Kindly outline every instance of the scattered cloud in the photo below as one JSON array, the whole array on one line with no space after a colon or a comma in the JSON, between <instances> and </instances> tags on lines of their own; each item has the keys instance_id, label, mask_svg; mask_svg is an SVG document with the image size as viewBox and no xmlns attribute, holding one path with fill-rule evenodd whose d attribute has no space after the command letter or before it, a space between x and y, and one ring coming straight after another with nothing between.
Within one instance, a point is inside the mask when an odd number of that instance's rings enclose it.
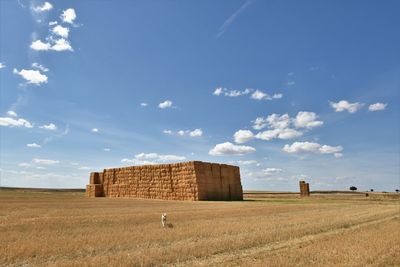
<instances>
[{"instance_id":1,"label":"scattered cloud","mask_svg":"<svg viewBox=\"0 0 400 267\"><path fill-rule=\"evenodd\" d=\"M92 128L91 131L92 132L96 133L100 131L99 130L98 128Z\"/></svg>"},{"instance_id":2,"label":"scattered cloud","mask_svg":"<svg viewBox=\"0 0 400 267\"><path fill-rule=\"evenodd\" d=\"M263 174L268 176L273 175L280 173L284 172L283 171L282 169L278 168L267 168L262 170Z\"/></svg>"},{"instance_id":3,"label":"scattered cloud","mask_svg":"<svg viewBox=\"0 0 400 267\"><path fill-rule=\"evenodd\" d=\"M57 130L57 126L55 124L51 123L50 123L46 125L39 126L39 128L47 130Z\"/></svg>"},{"instance_id":4,"label":"scattered cloud","mask_svg":"<svg viewBox=\"0 0 400 267\"><path fill-rule=\"evenodd\" d=\"M261 165L258 161L254 160L239 160L238 159L237 164L242 165L254 165L259 166Z\"/></svg>"},{"instance_id":5,"label":"scattered cloud","mask_svg":"<svg viewBox=\"0 0 400 267\"><path fill-rule=\"evenodd\" d=\"M48 2L44 2L46 3L42 3L44 4L40 6L41 5L34 7L32 7L32 10L37 13L39 13L51 10L53 7L54 6L50 3Z\"/></svg>"},{"instance_id":6,"label":"scattered cloud","mask_svg":"<svg viewBox=\"0 0 400 267\"><path fill-rule=\"evenodd\" d=\"M292 86L296 84L295 83L294 81L288 81L287 84L288 86Z\"/></svg>"},{"instance_id":7,"label":"scattered cloud","mask_svg":"<svg viewBox=\"0 0 400 267\"><path fill-rule=\"evenodd\" d=\"M140 106L144 107L148 106L148 103L144 102L143 102L139 104L141 105Z\"/></svg>"},{"instance_id":8,"label":"scattered cloud","mask_svg":"<svg viewBox=\"0 0 400 267\"><path fill-rule=\"evenodd\" d=\"M28 144L25 146L32 148L41 148L41 145L34 143L30 143L32 144Z\"/></svg>"},{"instance_id":9,"label":"scattered cloud","mask_svg":"<svg viewBox=\"0 0 400 267\"><path fill-rule=\"evenodd\" d=\"M33 124L32 124L28 121L22 118L17 119L9 117L0 117L0 126L11 127L18 127L33 128Z\"/></svg>"},{"instance_id":10,"label":"scattered cloud","mask_svg":"<svg viewBox=\"0 0 400 267\"><path fill-rule=\"evenodd\" d=\"M342 100L336 103L334 102L330 102L331 107L335 109L335 112L341 112L346 110L350 113L354 113L361 109L364 104L359 102L351 103L346 100Z\"/></svg>"},{"instance_id":11,"label":"scattered cloud","mask_svg":"<svg viewBox=\"0 0 400 267\"><path fill-rule=\"evenodd\" d=\"M43 66L38 63L35 62L31 64L32 68L35 68L40 70L44 72L48 72L50 70L47 68Z\"/></svg>"},{"instance_id":12,"label":"scattered cloud","mask_svg":"<svg viewBox=\"0 0 400 267\"><path fill-rule=\"evenodd\" d=\"M26 80L28 84L32 84L39 85L43 83L47 83L48 79L48 77L44 74L43 74L38 70L27 70L23 69L19 71L15 68L14 67L13 73L19 75L24 79Z\"/></svg>"},{"instance_id":13,"label":"scattered cloud","mask_svg":"<svg viewBox=\"0 0 400 267\"><path fill-rule=\"evenodd\" d=\"M58 24L58 22L56 21L51 21L47 24L50 26L53 26Z\"/></svg>"},{"instance_id":14,"label":"scattered cloud","mask_svg":"<svg viewBox=\"0 0 400 267\"><path fill-rule=\"evenodd\" d=\"M158 106L161 110L162 109L171 108L173 104L173 102L169 100L165 100L165 101L160 103Z\"/></svg>"},{"instance_id":15,"label":"scattered cloud","mask_svg":"<svg viewBox=\"0 0 400 267\"><path fill-rule=\"evenodd\" d=\"M179 130L178 133L179 135L184 136L185 135L186 131L183 130Z\"/></svg>"},{"instance_id":16,"label":"scattered cloud","mask_svg":"<svg viewBox=\"0 0 400 267\"><path fill-rule=\"evenodd\" d=\"M11 110L9 111L7 111L7 115L8 115L12 117L18 117L17 113Z\"/></svg>"},{"instance_id":17,"label":"scattered cloud","mask_svg":"<svg viewBox=\"0 0 400 267\"><path fill-rule=\"evenodd\" d=\"M281 93L276 93L271 97L274 99L281 99L283 96L283 94Z\"/></svg>"},{"instance_id":18,"label":"scattered cloud","mask_svg":"<svg viewBox=\"0 0 400 267\"><path fill-rule=\"evenodd\" d=\"M104 148L103 151L108 152L112 150L109 148Z\"/></svg>"},{"instance_id":19,"label":"scattered cloud","mask_svg":"<svg viewBox=\"0 0 400 267\"><path fill-rule=\"evenodd\" d=\"M196 129L194 130L189 132L189 136L194 137L201 137L203 135L203 131L200 129Z\"/></svg>"},{"instance_id":20,"label":"scattered cloud","mask_svg":"<svg viewBox=\"0 0 400 267\"><path fill-rule=\"evenodd\" d=\"M302 135L302 132L298 131L294 129L288 128L275 128L277 129L268 130L261 132L255 135L256 138L259 139L268 141L276 138L283 139L292 139L298 137Z\"/></svg>"},{"instance_id":21,"label":"scattered cloud","mask_svg":"<svg viewBox=\"0 0 400 267\"><path fill-rule=\"evenodd\" d=\"M225 143L218 144L213 148L209 151L209 154L213 156L228 155L241 155L246 154L253 153L257 150L256 149L250 146L238 145L233 144L229 142L225 142Z\"/></svg>"},{"instance_id":22,"label":"scattered cloud","mask_svg":"<svg viewBox=\"0 0 400 267\"><path fill-rule=\"evenodd\" d=\"M341 146L335 146L335 147L327 145L320 145L319 143L309 142L294 142L292 145L286 144L282 150L288 153L313 153L328 154L332 154L341 152L344 148Z\"/></svg>"},{"instance_id":23,"label":"scattered cloud","mask_svg":"<svg viewBox=\"0 0 400 267\"><path fill-rule=\"evenodd\" d=\"M32 166L30 165L32 164L28 163L22 162L24 163L19 163L18 166L26 168Z\"/></svg>"},{"instance_id":24,"label":"scattered cloud","mask_svg":"<svg viewBox=\"0 0 400 267\"><path fill-rule=\"evenodd\" d=\"M32 158L32 163L42 165L50 165L59 164L60 162L59 160L43 159L38 158L34 158L33 160Z\"/></svg>"},{"instance_id":25,"label":"scattered cloud","mask_svg":"<svg viewBox=\"0 0 400 267\"><path fill-rule=\"evenodd\" d=\"M37 51L46 51L51 49L51 47L50 43L45 43L40 40L36 40L31 43L30 48Z\"/></svg>"},{"instance_id":26,"label":"scattered cloud","mask_svg":"<svg viewBox=\"0 0 400 267\"><path fill-rule=\"evenodd\" d=\"M59 25L55 26L52 30L53 33L64 38L68 38L69 32L69 28L61 26L62 25Z\"/></svg>"},{"instance_id":27,"label":"scattered cloud","mask_svg":"<svg viewBox=\"0 0 400 267\"><path fill-rule=\"evenodd\" d=\"M344 155L341 153L334 153L334 157L336 158L340 158Z\"/></svg>"},{"instance_id":28,"label":"scattered cloud","mask_svg":"<svg viewBox=\"0 0 400 267\"><path fill-rule=\"evenodd\" d=\"M219 29L219 33L218 31L217 38L218 38L223 35L230 26L237 18L252 2L252 0L247 0L241 7L232 14L229 18L225 20L221 27Z\"/></svg>"},{"instance_id":29,"label":"scattered cloud","mask_svg":"<svg viewBox=\"0 0 400 267\"><path fill-rule=\"evenodd\" d=\"M65 23L73 24L75 19L77 18L76 13L74 9L73 8L69 8L67 9L62 11L62 14L60 15L60 19Z\"/></svg>"},{"instance_id":30,"label":"scattered cloud","mask_svg":"<svg viewBox=\"0 0 400 267\"><path fill-rule=\"evenodd\" d=\"M168 135L172 135L172 130L163 130L163 133Z\"/></svg>"},{"instance_id":31,"label":"scattered cloud","mask_svg":"<svg viewBox=\"0 0 400 267\"><path fill-rule=\"evenodd\" d=\"M6 67L6 65L4 63L0 62L0 69L2 69Z\"/></svg>"},{"instance_id":32,"label":"scattered cloud","mask_svg":"<svg viewBox=\"0 0 400 267\"><path fill-rule=\"evenodd\" d=\"M229 97L236 97L249 94L249 93L253 91L253 89L247 88L246 89L242 91L236 90L228 90L227 88L223 88L219 87L221 88L216 88L213 93L213 95L218 96L223 95Z\"/></svg>"},{"instance_id":33,"label":"scattered cloud","mask_svg":"<svg viewBox=\"0 0 400 267\"><path fill-rule=\"evenodd\" d=\"M82 166L77 169L81 170L90 170L91 168L87 166Z\"/></svg>"},{"instance_id":34,"label":"scattered cloud","mask_svg":"<svg viewBox=\"0 0 400 267\"><path fill-rule=\"evenodd\" d=\"M50 48L53 50L58 51L73 51L73 50L68 40L64 39L65 38L61 38L57 40L56 40L54 45Z\"/></svg>"},{"instance_id":35,"label":"scattered cloud","mask_svg":"<svg viewBox=\"0 0 400 267\"><path fill-rule=\"evenodd\" d=\"M369 105L368 110L371 111L378 111L385 110L385 109L387 105L388 104L380 103L379 102L374 104Z\"/></svg>"},{"instance_id":36,"label":"scattered cloud","mask_svg":"<svg viewBox=\"0 0 400 267\"><path fill-rule=\"evenodd\" d=\"M135 165L148 165L160 163L171 162L182 161L186 159L187 158L183 156L171 155L161 155L157 153L139 153L141 154L136 154L133 159L129 159L125 158L120 161L123 163L127 163Z\"/></svg>"},{"instance_id":37,"label":"scattered cloud","mask_svg":"<svg viewBox=\"0 0 400 267\"><path fill-rule=\"evenodd\" d=\"M238 131L234 133L234 141L239 144L244 143L248 141L249 141L254 138L254 134L249 130L238 130Z\"/></svg>"},{"instance_id":38,"label":"scattered cloud","mask_svg":"<svg viewBox=\"0 0 400 267\"><path fill-rule=\"evenodd\" d=\"M251 98L257 100L270 100L272 99L268 94L261 91L261 90L257 90L251 94Z\"/></svg>"},{"instance_id":39,"label":"scattered cloud","mask_svg":"<svg viewBox=\"0 0 400 267\"><path fill-rule=\"evenodd\" d=\"M323 121L319 121L317 120L318 116L313 112L300 111L294 120L294 124L296 128L305 128L309 129L323 125Z\"/></svg>"}]
</instances>

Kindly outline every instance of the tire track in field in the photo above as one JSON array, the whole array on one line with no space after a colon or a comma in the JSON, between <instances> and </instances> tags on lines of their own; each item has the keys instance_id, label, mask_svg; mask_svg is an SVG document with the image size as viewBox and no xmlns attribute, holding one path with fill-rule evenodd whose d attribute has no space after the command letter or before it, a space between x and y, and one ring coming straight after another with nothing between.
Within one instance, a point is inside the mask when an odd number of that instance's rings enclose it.
<instances>
[{"instance_id":1,"label":"tire track in field","mask_svg":"<svg viewBox=\"0 0 400 267\"><path fill-rule=\"evenodd\" d=\"M377 224L396 219L400 219L400 216L396 215L395 216L391 216L381 219L372 220L348 226L349 227L345 226L327 231L316 234L313 234L301 237L279 242L275 242L267 244L263 246L250 248L241 250L237 250L230 252L220 253L209 257L201 258L185 261L180 263L168 264L163 266L220 266L228 261L230 262L240 258L248 257L259 253L283 249L295 246L306 243L325 237L335 235L341 233L349 232L357 229L371 225Z\"/></svg>"}]
</instances>

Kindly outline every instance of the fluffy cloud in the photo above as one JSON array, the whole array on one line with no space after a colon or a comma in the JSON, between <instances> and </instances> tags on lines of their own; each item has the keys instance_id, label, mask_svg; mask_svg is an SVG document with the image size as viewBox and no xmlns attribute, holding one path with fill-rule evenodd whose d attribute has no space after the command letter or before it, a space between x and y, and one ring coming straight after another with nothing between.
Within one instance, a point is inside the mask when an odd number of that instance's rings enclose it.
<instances>
[{"instance_id":1,"label":"fluffy cloud","mask_svg":"<svg viewBox=\"0 0 400 267\"><path fill-rule=\"evenodd\" d=\"M50 43L45 43L40 40L36 40L35 42L34 40L30 46L31 49L38 51L46 51L51 49L51 47Z\"/></svg>"},{"instance_id":2,"label":"fluffy cloud","mask_svg":"<svg viewBox=\"0 0 400 267\"><path fill-rule=\"evenodd\" d=\"M47 24L50 26L53 26L58 24L58 22L56 21L51 21Z\"/></svg>"},{"instance_id":3,"label":"fluffy cloud","mask_svg":"<svg viewBox=\"0 0 400 267\"><path fill-rule=\"evenodd\" d=\"M288 114L281 115L281 116L278 114L272 114L268 116L266 120L270 128L277 129L284 129L289 127L291 122L291 120Z\"/></svg>"},{"instance_id":4,"label":"fluffy cloud","mask_svg":"<svg viewBox=\"0 0 400 267\"><path fill-rule=\"evenodd\" d=\"M39 126L39 128L47 130L57 130L57 126L55 124L51 123L50 124Z\"/></svg>"},{"instance_id":5,"label":"fluffy cloud","mask_svg":"<svg viewBox=\"0 0 400 267\"><path fill-rule=\"evenodd\" d=\"M268 176L277 174L283 172L283 170L279 168L267 168L262 170L263 174Z\"/></svg>"},{"instance_id":6,"label":"fluffy cloud","mask_svg":"<svg viewBox=\"0 0 400 267\"><path fill-rule=\"evenodd\" d=\"M148 106L148 103L143 102L139 104L141 105L140 106L144 107Z\"/></svg>"},{"instance_id":7,"label":"fluffy cloud","mask_svg":"<svg viewBox=\"0 0 400 267\"><path fill-rule=\"evenodd\" d=\"M127 163L137 165L144 165L162 163L168 162L181 161L187 159L183 156L171 155L161 155L157 153L139 153L141 154L136 154L133 159L128 159L126 158L121 160L122 163Z\"/></svg>"},{"instance_id":8,"label":"fluffy cloud","mask_svg":"<svg viewBox=\"0 0 400 267\"><path fill-rule=\"evenodd\" d=\"M60 16L61 20L65 23L73 24L75 19L76 19L76 14L74 9L73 8L69 8L67 9L62 11L62 14Z\"/></svg>"},{"instance_id":9,"label":"fluffy cloud","mask_svg":"<svg viewBox=\"0 0 400 267\"><path fill-rule=\"evenodd\" d=\"M201 137L203 135L203 131L200 129L196 129L194 130L189 132L189 136L194 137Z\"/></svg>"},{"instance_id":10,"label":"fluffy cloud","mask_svg":"<svg viewBox=\"0 0 400 267\"><path fill-rule=\"evenodd\" d=\"M317 120L318 116L313 112L308 112L303 111L299 112L294 120L294 124L296 128L307 128L309 129L323 125L323 121L319 121Z\"/></svg>"},{"instance_id":11,"label":"fluffy cloud","mask_svg":"<svg viewBox=\"0 0 400 267\"><path fill-rule=\"evenodd\" d=\"M34 143L30 143L32 144L28 144L25 146L32 148L41 148L41 145Z\"/></svg>"},{"instance_id":12,"label":"fluffy cloud","mask_svg":"<svg viewBox=\"0 0 400 267\"><path fill-rule=\"evenodd\" d=\"M32 7L32 10L37 13L39 13L51 10L53 7L51 3L47 2L44 3L44 4L40 6Z\"/></svg>"},{"instance_id":13,"label":"fluffy cloud","mask_svg":"<svg viewBox=\"0 0 400 267\"><path fill-rule=\"evenodd\" d=\"M346 110L351 113L354 113L358 111L364 104L357 102L353 103L349 103L349 102L345 100L342 100L336 103L334 102L330 102L331 107L335 109L335 112L341 112Z\"/></svg>"},{"instance_id":14,"label":"fluffy cloud","mask_svg":"<svg viewBox=\"0 0 400 267\"><path fill-rule=\"evenodd\" d=\"M385 109L387 105L388 104L380 103L377 103L369 105L368 110L371 111L378 111L385 110Z\"/></svg>"},{"instance_id":15,"label":"fluffy cloud","mask_svg":"<svg viewBox=\"0 0 400 267\"><path fill-rule=\"evenodd\" d=\"M62 25L58 25L56 26L52 29L52 31L53 33L60 36L64 38L68 38L69 32L69 28L61 26Z\"/></svg>"},{"instance_id":16,"label":"fluffy cloud","mask_svg":"<svg viewBox=\"0 0 400 267\"><path fill-rule=\"evenodd\" d=\"M8 115L12 117L18 117L17 113L11 110L9 111L7 111L7 115Z\"/></svg>"},{"instance_id":17,"label":"fluffy cloud","mask_svg":"<svg viewBox=\"0 0 400 267\"><path fill-rule=\"evenodd\" d=\"M283 94L281 93L276 93L271 97L274 99L281 99L283 96Z\"/></svg>"},{"instance_id":18,"label":"fluffy cloud","mask_svg":"<svg viewBox=\"0 0 400 267\"><path fill-rule=\"evenodd\" d=\"M257 139L266 140L268 141L274 139L274 138L285 139L290 139L298 137L302 135L302 132L300 132L294 129L288 128L275 128L277 129L268 130L261 132L255 135L255 136Z\"/></svg>"},{"instance_id":19,"label":"fluffy cloud","mask_svg":"<svg viewBox=\"0 0 400 267\"><path fill-rule=\"evenodd\" d=\"M251 98L257 100L270 100L272 99L268 94L263 92L259 90L257 90L251 94Z\"/></svg>"},{"instance_id":20,"label":"fluffy cloud","mask_svg":"<svg viewBox=\"0 0 400 267\"><path fill-rule=\"evenodd\" d=\"M32 158L32 163L42 165L52 165L60 163L60 161L58 160L44 159L34 158L33 160Z\"/></svg>"},{"instance_id":21,"label":"fluffy cloud","mask_svg":"<svg viewBox=\"0 0 400 267\"><path fill-rule=\"evenodd\" d=\"M91 131L92 132L96 133L100 131L99 130L98 128L92 128Z\"/></svg>"},{"instance_id":22,"label":"fluffy cloud","mask_svg":"<svg viewBox=\"0 0 400 267\"><path fill-rule=\"evenodd\" d=\"M0 62L0 69L7 67L6 66L4 63Z\"/></svg>"},{"instance_id":23,"label":"fluffy cloud","mask_svg":"<svg viewBox=\"0 0 400 267\"><path fill-rule=\"evenodd\" d=\"M172 131L170 130L163 130L163 133L168 135L172 135Z\"/></svg>"},{"instance_id":24,"label":"fluffy cloud","mask_svg":"<svg viewBox=\"0 0 400 267\"><path fill-rule=\"evenodd\" d=\"M341 146L335 146L335 147L327 145L321 145L317 143L311 142L294 142L292 145L286 144L283 149L285 152L290 153L313 153L328 154L332 154L341 152L344 148Z\"/></svg>"},{"instance_id":25,"label":"fluffy cloud","mask_svg":"<svg viewBox=\"0 0 400 267\"><path fill-rule=\"evenodd\" d=\"M0 117L0 126L11 127L19 127L32 128L33 126L30 122L26 120L21 118L17 119L9 117Z\"/></svg>"},{"instance_id":26,"label":"fluffy cloud","mask_svg":"<svg viewBox=\"0 0 400 267\"><path fill-rule=\"evenodd\" d=\"M251 153L253 153L257 150L251 146L235 145L229 142L225 142L225 143L218 144L213 148L209 151L209 154L214 156L225 155L241 155Z\"/></svg>"},{"instance_id":27,"label":"fluffy cloud","mask_svg":"<svg viewBox=\"0 0 400 267\"><path fill-rule=\"evenodd\" d=\"M226 88L216 88L214 92L213 91L213 95L219 96L223 94L224 96L231 97L237 97L243 95L249 94L252 90L253 89L246 88L246 89L242 91L236 90L229 90Z\"/></svg>"},{"instance_id":28,"label":"fluffy cloud","mask_svg":"<svg viewBox=\"0 0 400 267\"><path fill-rule=\"evenodd\" d=\"M20 71L14 68L13 73L19 75L24 79L30 84L34 84L39 85L43 83L47 83L48 79L48 77L44 74L37 70L27 70L23 69Z\"/></svg>"},{"instance_id":29,"label":"fluffy cloud","mask_svg":"<svg viewBox=\"0 0 400 267\"><path fill-rule=\"evenodd\" d=\"M68 40L64 39L65 38L61 38L57 40L56 40L54 45L50 48L53 50L58 51L73 51L73 50Z\"/></svg>"},{"instance_id":30,"label":"fluffy cloud","mask_svg":"<svg viewBox=\"0 0 400 267\"><path fill-rule=\"evenodd\" d=\"M49 69L45 67L44 66L39 64L39 63L34 62L31 66L33 67L31 68L35 68L40 70L44 72L50 71L49 70Z\"/></svg>"},{"instance_id":31,"label":"fluffy cloud","mask_svg":"<svg viewBox=\"0 0 400 267\"><path fill-rule=\"evenodd\" d=\"M173 102L169 100L165 100L165 101L160 103L158 106L161 110L162 109L171 108L173 104Z\"/></svg>"},{"instance_id":32,"label":"fluffy cloud","mask_svg":"<svg viewBox=\"0 0 400 267\"><path fill-rule=\"evenodd\" d=\"M234 135L234 141L239 144L244 143L254 138L254 134L249 130L238 130Z\"/></svg>"}]
</instances>

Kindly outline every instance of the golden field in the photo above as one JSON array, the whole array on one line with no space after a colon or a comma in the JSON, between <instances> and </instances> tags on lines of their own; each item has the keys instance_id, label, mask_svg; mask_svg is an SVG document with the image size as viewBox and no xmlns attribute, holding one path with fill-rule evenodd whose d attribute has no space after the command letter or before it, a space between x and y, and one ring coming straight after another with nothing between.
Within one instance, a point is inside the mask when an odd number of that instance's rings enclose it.
<instances>
[{"instance_id":1,"label":"golden field","mask_svg":"<svg viewBox=\"0 0 400 267\"><path fill-rule=\"evenodd\" d=\"M247 194L246 200L241 202L195 202L105 198L87 199L82 192L28 192L0 190L0 266L176 266L400 266L400 199L393 193L390 198L378 193L366 197L362 194L316 194L309 198L299 199L297 194ZM160 218L162 212L167 212L170 227L162 228Z\"/></svg>"}]
</instances>

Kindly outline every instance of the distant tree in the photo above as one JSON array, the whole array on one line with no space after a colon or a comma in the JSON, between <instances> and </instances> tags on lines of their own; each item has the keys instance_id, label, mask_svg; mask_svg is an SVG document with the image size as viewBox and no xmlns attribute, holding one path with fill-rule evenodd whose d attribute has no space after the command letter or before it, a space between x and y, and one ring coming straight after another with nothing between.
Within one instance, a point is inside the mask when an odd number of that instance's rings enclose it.
<instances>
[{"instance_id":1,"label":"distant tree","mask_svg":"<svg viewBox=\"0 0 400 267\"><path fill-rule=\"evenodd\" d=\"M398 189L394 190L398 193L400 192L400 190Z\"/></svg>"},{"instance_id":2,"label":"distant tree","mask_svg":"<svg viewBox=\"0 0 400 267\"><path fill-rule=\"evenodd\" d=\"M352 185L349 189L352 191L356 191L357 189L357 187L353 186Z\"/></svg>"},{"instance_id":3,"label":"distant tree","mask_svg":"<svg viewBox=\"0 0 400 267\"><path fill-rule=\"evenodd\" d=\"M374 189L370 189L370 192L374 192Z\"/></svg>"}]
</instances>

